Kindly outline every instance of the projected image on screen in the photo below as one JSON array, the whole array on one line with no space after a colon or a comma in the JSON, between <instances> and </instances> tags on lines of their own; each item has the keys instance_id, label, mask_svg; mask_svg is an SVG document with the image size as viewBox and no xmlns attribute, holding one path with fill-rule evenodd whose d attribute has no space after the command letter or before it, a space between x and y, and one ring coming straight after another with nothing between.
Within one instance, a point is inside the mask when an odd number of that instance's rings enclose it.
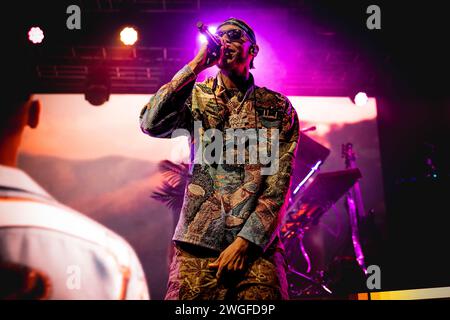
<instances>
[{"instance_id":1,"label":"projected image on screen","mask_svg":"<svg viewBox=\"0 0 450 320\"><path fill-rule=\"evenodd\" d=\"M176 162L187 161L189 151L186 141L180 138L172 140L151 138L140 131L138 119L140 110L149 99L148 95L112 95L106 104L98 108L93 107L80 95L62 95L37 95L43 105L41 121L37 129L27 129L24 133L19 165L58 200L102 223L127 239L135 249L143 264L153 298L160 299L164 297L167 278L168 252L176 215L162 203L150 197L155 190L159 190L167 180L158 168L160 162L167 159ZM330 151L329 155L316 173L311 176L312 180L320 173L345 170L345 159L341 157L341 144L352 143L361 177L359 183L365 212L373 219L377 235L381 237L385 218L380 160L376 119L376 99L370 98L365 106L356 106L349 98L313 97L289 97L299 115L302 130L316 127L303 133ZM304 246L311 260L308 265L299 247L286 249L289 262L300 272L328 272L337 260L354 256L348 212L344 196L316 221L309 225L304 237ZM292 191L302 181L294 174L292 180ZM366 230L361 230L361 242L365 241ZM301 286L303 280L291 279ZM305 188L312 181L306 181ZM362 247L369 252L370 247ZM298 196L304 191L301 187ZM366 258L370 259L370 251Z\"/></svg>"}]
</instances>

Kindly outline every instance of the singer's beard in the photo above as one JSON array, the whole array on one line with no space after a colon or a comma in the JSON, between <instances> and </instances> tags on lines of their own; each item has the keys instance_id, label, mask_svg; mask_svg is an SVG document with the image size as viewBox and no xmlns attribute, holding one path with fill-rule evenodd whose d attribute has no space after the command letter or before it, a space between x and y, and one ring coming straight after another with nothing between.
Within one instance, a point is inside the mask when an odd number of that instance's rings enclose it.
<instances>
[{"instance_id":1,"label":"singer's beard","mask_svg":"<svg viewBox=\"0 0 450 320\"><path fill-rule=\"evenodd\" d=\"M228 56L224 54L221 55L218 62L217 66L221 69L226 69L230 70L235 69L242 63L243 63L243 59L240 56L238 52L235 52Z\"/></svg>"},{"instance_id":2,"label":"singer's beard","mask_svg":"<svg viewBox=\"0 0 450 320\"><path fill-rule=\"evenodd\" d=\"M222 69L225 68L230 68L234 64L234 60L237 58L234 56L229 56L231 57L225 56L221 56L218 62L218 67Z\"/></svg>"}]
</instances>

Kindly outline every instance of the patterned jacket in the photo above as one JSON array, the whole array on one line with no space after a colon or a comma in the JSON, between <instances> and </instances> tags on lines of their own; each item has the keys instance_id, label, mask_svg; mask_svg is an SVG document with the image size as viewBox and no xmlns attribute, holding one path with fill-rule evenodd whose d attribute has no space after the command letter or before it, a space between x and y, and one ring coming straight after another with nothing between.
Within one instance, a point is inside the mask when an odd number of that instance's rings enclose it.
<instances>
[{"instance_id":1,"label":"patterned jacket","mask_svg":"<svg viewBox=\"0 0 450 320\"><path fill-rule=\"evenodd\" d=\"M278 171L270 175L261 174L261 168L268 165L248 161L248 144L245 150L245 163L238 164L218 163L191 163L192 178L187 184L182 209L173 240L192 244L220 251L224 250L238 235L266 250L277 236L288 194L294 158L299 137L299 121L294 108L286 97L264 87L258 87L253 84L245 96L237 90L226 89L220 80L219 76L207 78L203 83L195 82L196 76L190 67L186 64L173 78L170 82L162 86L142 110L140 116L140 124L143 132L153 137L170 138L175 129L185 129L191 136L195 136L195 123L201 123L201 129L198 130L202 146L207 146L212 140L205 134L205 130L216 129L223 133L230 128L230 111L239 105L240 128L244 129L267 130L267 141L271 136L269 129L278 129L279 139ZM191 158L198 156L200 151L194 137L191 141ZM258 143L258 151L266 144ZM239 102L231 105L230 101ZM268 151L273 150L269 144Z\"/></svg>"}]
</instances>

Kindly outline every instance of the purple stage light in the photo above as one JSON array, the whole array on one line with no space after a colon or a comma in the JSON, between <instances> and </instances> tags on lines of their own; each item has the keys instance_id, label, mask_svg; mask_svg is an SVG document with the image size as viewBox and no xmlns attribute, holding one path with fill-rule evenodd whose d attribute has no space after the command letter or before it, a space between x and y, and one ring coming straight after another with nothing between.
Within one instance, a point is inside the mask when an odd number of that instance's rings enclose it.
<instances>
[{"instance_id":1,"label":"purple stage light","mask_svg":"<svg viewBox=\"0 0 450 320\"><path fill-rule=\"evenodd\" d=\"M201 44L206 43L207 41L206 37L202 34L201 35L200 33L198 38ZM217 29L217 27L215 26L209 26L207 30L213 34L215 34Z\"/></svg>"},{"instance_id":2,"label":"purple stage light","mask_svg":"<svg viewBox=\"0 0 450 320\"><path fill-rule=\"evenodd\" d=\"M231 8L220 8L220 10L210 10L195 18L196 20L203 21L210 27L219 25L219 23L231 17L242 19L251 26L255 33L258 46L260 50L254 61L255 68L250 71L255 78L256 84L284 94L293 94L290 90L292 86L297 86L298 81L303 81L296 78L292 77L292 70L305 70L305 64L303 54L305 49L301 43L294 38L287 22L288 11L286 9L278 10L270 10L264 9L258 10L254 10ZM202 81L208 77L217 75L218 67L206 69L199 77L197 81ZM194 42L199 45L206 40L199 33L195 33ZM301 37L302 33L295 33L295 37ZM213 33L217 30L208 29Z\"/></svg>"}]
</instances>

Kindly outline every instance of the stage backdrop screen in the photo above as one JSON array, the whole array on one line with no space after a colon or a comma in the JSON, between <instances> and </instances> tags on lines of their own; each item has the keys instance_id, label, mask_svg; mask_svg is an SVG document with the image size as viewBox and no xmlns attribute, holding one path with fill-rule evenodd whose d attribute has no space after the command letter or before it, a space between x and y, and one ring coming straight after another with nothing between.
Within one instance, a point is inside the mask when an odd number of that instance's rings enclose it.
<instances>
[{"instance_id":1,"label":"stage backdrop screen","mask_svg":"<svg viewBox=\"0 0 450 320\"><path fill-rule=\"evenodd\" d=\"M150 95L112 95L107 103L99 107L91 106L81 94L42 94L36 96L43 104L40 123L37 129L25 129L18 164L57 199L107 226L128 240L135 249L142 262L153 298L160 299L164 297L168 272L168 250L174 223L172 211L149 196L162 185L164 178L158 170L158 163L165 159L177 162L188 159L189 149L185 139L156 139L143 134L139 126L139 112L149 99ZM340 170L345 168L344 160L341 156L341 144L352 142L357 158L356 162L363 176L360 182L365 210L372 210L380 234L384 231L385 215L377 123L376 98L370 98L365 106L356 106L348 97L289 97L298 113L302 130L315 125L316 129L305 134L331 150L330 156L320 168L321 172ZM324 270L329 266L335 256L346 254L351 236L346 209L341 201L334 208L323 215L318 224L312 227L306 236L305 243L312 256L312 268Z\"/></svg>"}]
</instances>

